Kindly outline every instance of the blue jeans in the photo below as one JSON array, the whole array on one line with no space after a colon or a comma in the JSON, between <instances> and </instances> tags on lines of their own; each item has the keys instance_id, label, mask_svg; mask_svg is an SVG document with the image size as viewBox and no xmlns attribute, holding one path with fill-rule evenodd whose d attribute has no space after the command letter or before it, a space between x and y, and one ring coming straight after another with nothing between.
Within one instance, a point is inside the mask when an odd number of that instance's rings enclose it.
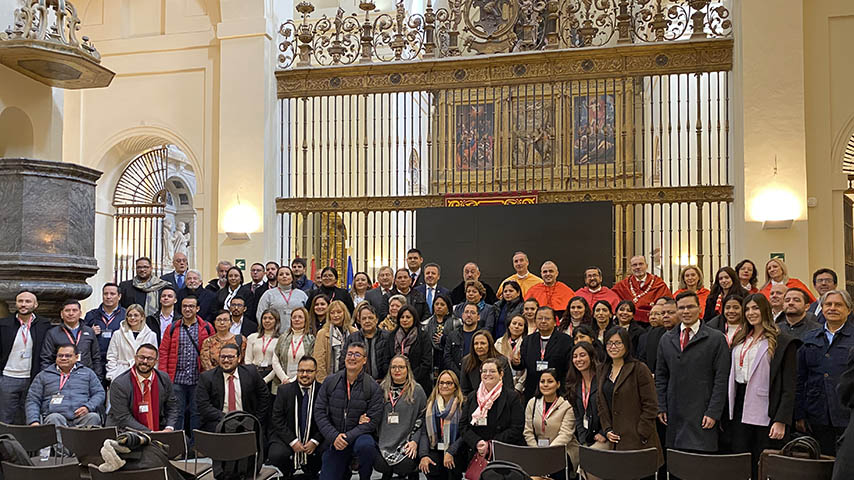
<instances>
[{"instance_id":1,"label":"blue jeans","mask_svg":"<svg viewBox=\"0 0 854 480\"><path fill-rule=\"evenodd\" d=\"M188 445L192 445L193 439L193 430L200 428L200 422L195 397L196 385L189 385L173 384L174 392L178 402L178 415L177 426L183 429L188 439Z\"/></svg>"},{"instance_id":2,"label":"blue jeans","mask_svg":"<svg viewBox=\"0 0 854 480\"><path fill-rule=\"evenodd\" d=\"M20 378L8 377L0 374L0 421L9 424L22 424L26 422L23 413L27 394L30 383L30 378Z\"/></svg>"},{"instance_id":3,"label":"blue jeans","mask_svg":"<svg viewBox=\"0 0 854 480\"><path fill-rule=\"evenodd\" d=\"M327 450L323 453L320 480L341 480L345 478L350 479L350 463L354 457L358 460L360 480L370 480L375 460L378 453L376 442L370 434L363 434L343 450L337 450L331 443Z\"/></svg>"}]
</instances>

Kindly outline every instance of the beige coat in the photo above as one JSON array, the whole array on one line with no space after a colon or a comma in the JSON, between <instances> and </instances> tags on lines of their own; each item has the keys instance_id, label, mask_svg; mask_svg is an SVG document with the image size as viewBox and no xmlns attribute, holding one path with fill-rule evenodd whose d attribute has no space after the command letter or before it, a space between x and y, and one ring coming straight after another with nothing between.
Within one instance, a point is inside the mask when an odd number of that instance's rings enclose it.
<instances>
[{"instance_id":1,"label":"beige coat","mask_svg":"<svg viewBox=\"0 0 854 480\"><path fill-rule=\"evenodd\" d=\"M543 399L534 397L527 404L525 414L524 438L528 446L538 446L537 439L549 439L549 446L565 445L567 454L571 459L573 466L579 466L579 447L574 434L575 428L575 421L574 412L569 401L562 397L557 397L557 405L552 408L546 420L546 428L544 433L542 428L543 406Z\"/></svg>"},{"instance_id":2,"label":"beige coat","mask_svg":"<svg viewBox=\"0 0 854 480\"><path fill-rule=\"evenodd\" d=\"M316 380L322 383L325 377L332 372L332 367L330 364L330 357L331 353L330 346L330 334L331 322L327 322L318 333L313 348L313 355L317 362ZM344 332L344 341L350 333L356 332L355 328L351 327Z\"/></svg>"}]
</instances>

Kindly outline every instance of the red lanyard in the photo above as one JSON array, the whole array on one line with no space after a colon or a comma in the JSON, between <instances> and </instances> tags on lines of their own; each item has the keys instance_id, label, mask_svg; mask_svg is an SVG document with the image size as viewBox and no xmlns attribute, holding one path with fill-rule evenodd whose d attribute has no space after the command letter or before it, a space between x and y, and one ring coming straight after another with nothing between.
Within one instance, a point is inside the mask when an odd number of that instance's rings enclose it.
<instances>
[{"instance_id":1,"label":"red lanyard","mask_svg":"<svg viewBox=\"0 0 854 480\"><path fill-rule=\"evenodd\" d=\"M267 351L269 346L273 340L275 338L273 337L272 337L267 341L265 343L262 336L262 355L266 355L266 351Z\"/></svg>"},{"instance_id":2,"label":"red lanyard","mask_svg":"<svg viewBox=\"0 0 854 480\"><path fill-rule=\"evenodd\" d=\"M294 288L292 287L289 292L287 298L285 295L281 288L282 287L277 287L277 288L280 293L280 294L287 304L289 305L292 294L293 294Z\"/></svg>"},{"instance_id":3,"label":"red lanyard","mask_svg":"<svg viewBox=\"0 0 854 480\"><path fill-rule=\"evenodd\" d=\"M113 320L117 317L117 308L115 311L114 309L112 316L109 317L104 314L102 314L102 318L105 324L105 328L108 329Z\"/></svg>"},{"instance_id":4,"label":"red lanyard","mask_svg":"<svg viewBox=\"0 0 854 480\"><path fill-rule=\"evenodd\" d=\"M27 338L30 332L31 325L32 319L32 315L25 325L24 322L19 319L21 326L22 331L21 332L22 339L25 349L27 346L28 338Z\"/></svg>"},{"instance_id":5,"label":"red lanyard","mask_svg":"<svg viewBox=\"0 0 854 480\"><path fill-rule=\"evenodd\" d=\"M744 367L744 360L747 353L754 344L758 341L758 337L754 336L751 336L751 342L748 344L743 344L739 360L739 367Z\"/></svg>"},{"instance_id":6,"label":"red lanyard","mask_svg":"<svg viewBox=\"0 0 854 480\"><path fill-rule=\"evenodd\" d=\"M297 353L302 345L304 338L304 334L300 339L298 344L294 347L293 336L291 339L291 346L292 356L295 361L296 359ZM348 385L348 399L349 397L349 383Z\"/></svg>"},{"instance_id":7,"label":"red lanyard","mask_svg":"<svg viewBox=\"0 0 854 480\"><path fill-rule=\"evenodd\" d=\"M78 345L83 331L81 326L78 326L79 330L77 335L77 339L76 343L74 339L72 336L66 328L63 328L63 332L65 333L68 338L75 346Z\"/></svg>"},{"instance_id":8,"label":"red lanyard","mask_svg":"<svg viewBox=\"0 0 854 480\"><path fill-rule=\"evenodd\" d=\"M545 435L547 420L546 422L548 416L554 409L557 405L559 401L559 397L556 397L555 401L552 404L550 408L546 411L546 402L543 397L543 406L542 427L542 433Z\"/></svg>"},{"instance_id":9,"label":"red lanyard","mask_svg":"<svg viewBox=\"0 0 854 480\"><path fill-rule=\"evenodd\" d=\"M582 397L583 405L585 412L586 412L589 400L590 392L593 388L587 387L583 379L582 380L581 388L582 392Z\"/></svg>"},{"instance_id":10,"label":"red lanyard","mask_svg":"<svg viewBox=\"0 0 854 480\"><path fill-rule=\"evenodd\" d=\"M735 332L734 332L732 337L728 336L730 335L725 335L727 340L728 346L732 347L731 343L735 336L741 328L741 325L739 325L735 328ZM729 331L729 324L727 324L726 329L726 333L730 332Z\"/></svg>"},{"instance_id":11,"label":"red lanyard","mask_svg":"<svg viewBox=\"0 0 854 480\"><path fill-rule=\"evenodd\" d=\"M61 373L60 377L59 390L60 393L64 386L67 382L70 377L70 372L69 374L65 374Z\"/></svg>"},{"instance_id":12,"label":"red lanyard","mask_svg":"<svg viewBox=\"0 0 854 480\"><path fill-rule=\"evenodd\" d=\"M389 391L389 400L391 404L392 409L392 413L395 409L396 403L399 401L400 397L399 395L397 399L394 399L391 391Z\"/></svg>"},{"instance_id":13,"label":"red lanyard","mask_svg":"<svg viewBox=\"0 0 854 480\"><path fill-rule=\"evenodd\" d=\"M548 340L544 346L543 342L541 337L540 339L540 347L541 357L541 361L544 360L544 355L548 344Z\"/></svg>"},{"instance_id":14,"label":"red lanyard","mask_svg":"<svg viewBox=\"0 0 854 480\"><path fill-rule=\"evenodd\" d=\"M345 381L347 389L347 394L348 402L350 401L351 395L351 387L349 381Z\"/></svg>"}]
</instances>

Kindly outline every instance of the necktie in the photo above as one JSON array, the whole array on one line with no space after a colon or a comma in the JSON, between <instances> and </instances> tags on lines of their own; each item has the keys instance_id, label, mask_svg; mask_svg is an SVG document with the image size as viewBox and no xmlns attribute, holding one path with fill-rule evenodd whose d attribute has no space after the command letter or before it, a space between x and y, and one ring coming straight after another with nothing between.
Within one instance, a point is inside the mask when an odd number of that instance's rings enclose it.
<instances>
[{"instance_id":1,"label":"necktie","mask_svg":"<svg viewBox=\"0 0 854 480\"><path fill-rule=\"evenodd\" d=\"M150 429L154 429L152 417L152 405L150 391L150 379L143 379L143 402L148 405L148 410L146 413L146 426Z\"/></svg>"},{"instance_id":2,"label":"necktie","mask_svg":"<svg viewBox=\"0 0 854 480\"><path fill-rule=\"evenodd\" d=\"M432 314L433 310L433 298L434 296L433 287L427 287L427 305L431 314Z\"/></svg>"},{"instance_id":3,"label":"necktie","mask_svg":"<svg viewBox=\"0 0 854 480\"><path fill-rule=\"evenodd\" d=\"M236 394L234 386L234 377L232 374L228 379L228 393L227 408L229 412L236 410Z\"/></svg>"},{"instance_id":4,"label":"necktie","mask_svg":"<svg viewBox=\"0 0 854 480\"><path fill-rule=\"evenodd\" d=\"M305 435L307 421L308 411L308 389L302 389L302 396L300 401L299 422L299 426L301 435Z\"/></svg>"},{"instance_id":5,"label":"necktie","mask_svg":"<svg viewBox=\"0 0 854 480\"><path fill-rule=\"evenodd\" d=\"M680 343L681 350L685 351L684 350L689 341L689 332L690 330L686 328L682 332Z\"/></svg>"},{"instance_id":6,"label":"necktie","mask_svg":"<svg viewBox=\"0 0 854 480\"><path fill-rule=\"evenodd\" d=\"M252 294L254 294L256 287L256 286L253 282L250 287L250 290Z\"/></svg>"},{"instance_id":7,"label":"necktie","mask_svg":"<svg viewBox=\"0 0 854 480\"><path fill-rule=\"evenodd\" d=\"M184 286L184 276L183 274L180 274L176 275L176 284L179 289L183 288Z\"/></svg>"},{"instance_id":8,"label":"necktie","mask_svg":"<svg viewBox=\"0 0 854 480\"><path fill-rule=\"evenodd\" d=\"M412 284L412 286L415 286L417 278L416 274L414 273L413 273L409 276L411 276Z\"/></svg>"}]
</instances>

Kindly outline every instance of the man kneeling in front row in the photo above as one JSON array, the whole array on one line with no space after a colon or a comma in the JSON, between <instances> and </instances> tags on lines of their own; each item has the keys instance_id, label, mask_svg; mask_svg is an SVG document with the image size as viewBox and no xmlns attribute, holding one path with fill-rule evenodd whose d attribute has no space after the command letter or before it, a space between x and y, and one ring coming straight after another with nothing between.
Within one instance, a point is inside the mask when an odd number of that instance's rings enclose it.
<instances>
[{"instance_id":1,"label":"man kneeling in front row","mask_svg":"<svg viewBox=\"0 0 854 480\"><path fill-rule=\"evenodd\" d=\"M316 380L317 362L312 356L303 356L298 363L297 382L291 382L278 388L272 412L271 441L269 451L269 459L287 478L291 478L297 469L302 470L304 480L316 479L321 468L321 452L318 447L323 443L323 437L320 432L315 419L315 403L321 386Z\"/></svg>"},{"instance_id":2,"label":"man kneeling in front row","mask_svg":"<svg viewBox=\"0 0 854 480\"><path fill-rule=\"evenodd\" d=\"M77 362L77 347L71 344L57 346L55 363L40 372L33 381L28 392L26 407L27 423L31 425L48 424L59 426L99 426L101 422L100 416L96 411L97 407L104 404L105 392L99 379L93 370Z\"/></svg>"}]
</instances>

